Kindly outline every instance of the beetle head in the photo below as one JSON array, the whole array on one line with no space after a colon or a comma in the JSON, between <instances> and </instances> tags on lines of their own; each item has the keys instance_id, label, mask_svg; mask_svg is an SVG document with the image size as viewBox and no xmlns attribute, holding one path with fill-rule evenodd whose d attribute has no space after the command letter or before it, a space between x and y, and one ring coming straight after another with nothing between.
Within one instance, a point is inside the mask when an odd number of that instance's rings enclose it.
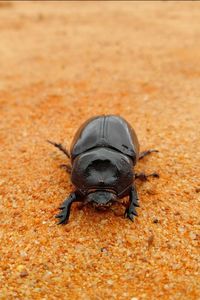
<instances>
[{"instance_id":1,"label":"beetle head","mask_svg":"<svg viewBox=\"0 0 200 300\"><path fill-rule=\"evenodd\" d=\"M116 198L113 194L119 195L130 186L132 185L133 179L133 164L130 158L121 153L111 149L103 147L99 147L90 150L80 155L74 159L72 167L71 179L73 184L84 195L88 195L95 191L100 191L97 194L89 196L89 200L94 199L94 202L104 203L104 201L109 202L109 199ZM102 191L111 192L111 196L109 193L102 194Z\"/></svg>"},{"instance_id":2,"label":"beetle head","mask_svg":"<svg viewBox=\"0 0 200 300\"><path fill-rule=\"evenodd\" d=\"M113 202L116 202L117 198L116 194L113 193L109 191L95 191L90 193L89 193L87 197L87 202L92 204L95 208L102 208L104 209L111 206Z\"/></svg>"}]
</instances>

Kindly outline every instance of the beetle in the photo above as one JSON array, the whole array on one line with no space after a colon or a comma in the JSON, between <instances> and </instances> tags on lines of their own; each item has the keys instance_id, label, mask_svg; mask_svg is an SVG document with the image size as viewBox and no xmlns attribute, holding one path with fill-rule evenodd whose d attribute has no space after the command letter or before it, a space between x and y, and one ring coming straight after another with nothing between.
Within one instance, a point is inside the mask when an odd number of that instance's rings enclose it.
<instances>
[{"instance_id":1,"label":"beetle","mask_svg":"<svg viewBox=\"0 0 200 300\"><path fill-rule=\"evenodd\" d=\"M129 205L125 211L125 216L132 221L137 214L136 209L139 205L137 192L134 182L135 179L147 180L148 176L159 177L157 173L146 175L144 173L134 174L134 167L138 161L147 155L153 152L159 152L156 150L149 150L140 153L138 139L135 132L128 122L120 116L116 115L99 115L89 119L80 127L75 135L69 152L65 149L63 145L48 140L48 142L55 146L67 156L71 161L71 166L67 165L60 165L70 173L72 182L75 187L75 191L70 194L60 207L61 212L55 217L59 219L59 224L67 223L70 215L70 211L72 203L82 201L83 205L90 204L99 209L105 209L126 196L129 196Z\"/></svg>"}]
</instances>

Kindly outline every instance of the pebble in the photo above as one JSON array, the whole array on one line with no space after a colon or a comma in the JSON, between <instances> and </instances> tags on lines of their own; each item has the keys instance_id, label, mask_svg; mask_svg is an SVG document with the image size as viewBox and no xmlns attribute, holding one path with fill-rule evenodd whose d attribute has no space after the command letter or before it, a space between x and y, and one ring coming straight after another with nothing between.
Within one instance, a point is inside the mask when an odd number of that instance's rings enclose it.
<instances>
[{"instance_id":1,"label":"pebble","mask_svg":"<svg viewBox=\"0 0 200 300\"><path fill-rule=\"evenodd\" d=\"M181 226L180 227L179 225L178 230L180 233L184 233L185 231L185 227Z\"/></svg>"},{"instance_id":2,"label":"pebble","mask_svg":"<svg viewBox=\"0 0 200 300\"><path fill-rule=\"evenodd\" d=\"M126 270L128 270L132 269L132 264L128 263L127 263L126 262L124 266Z\"/></svg>"},{"instance_id":3,"label":"pebble","mask_svg":"<svg viewBox=\"0 0 200 300\"><path fill-rule=\"evenodd\" d=\"M135 245L136 241L135 237L130 235L126 235L126 237L127 243L128 241L131 245Z\"/></svg>"},{"instance_id":4,"label":"pebble","mask_svg":"<svg viewBox=\"0 0 200 300\"><path fill-rule=\"evenodd\" d=\"M108 223L108 220L104 219L103 218L100 222L100 224L104 225Z\"/></svg>"},{"instance_id":5,"label":"pebble","mask_svg":"<svg viewBox=\"0 0 200 300\"><path fill-rule=\"evenodd\" d=\"M173 288L173 284L171 283L169 284L165 284L164 287L165 290L168 290Z\"/></svg>"},{"instance_id":6,"label":"pebble","mask_svg":"<svg viewBox=\"0 0 200 300\"><path fill-rule=\"evenodd\" d=\"M189 235L192 240L195 240L197 236L196 233L192 232L190 232Z\"/></svg>"},{"instance_id":7,"label":"pebble","mask_svg":"<svg viewBox=\"0 0 200 300\"><path fill-rule=\"evenodd\" d=\"M104 246L102 249L101 247L101 252L105 252L103 253L107 252L107 250Z\"/></svg>"},{"instance_id":8,"label":"pebble","mask_svg":"<svg viewBox=\"0 0 200 300\"><path fill-rule=\"evenodd\" d=\"M27 253L25 251L21 250L20 252L20 256L23 257L27 257Z\"/></svg>"},{"instance_id":9,"label":"pebble","mask_svg":"<svg viewBox=\"0 0 200 300\"><path fill-rule=\"evenodd\" d=\"M28 273L25 266L21 264L22 265L18 265L17 268L16 268L19 273L20 277L22 278L28 276Z\"/></svg>"},{"instance_id":10,"label":"pebble","mask_svg":"<svg viewBox=\"0 0 200 300\"><path fill-rule=\"evenodd\" d=\"M21 278L28 276L28 272L25 270L21 272L20 275Z\"/></svg>"},{"instance_id":11,"label":"pebble","mask_svg":"<svg viewBox=\"0 0 200 300\"><path fill-rule=\"evenodd\" d=\"M172 265L172 269L175 270L177 270L181 268L181 265L177 263L176 263Z\"/></svg>"},{"instance_id":12,"label":"pebble","mask_svg":"<svg viewBox=\"0 0 200 300\"><path fill-rule=\"evenodd\" d=\"M148 238L147 243L148 241L148 247L151 247L152 246L154 241L154 237L153 234Z\"/></svg>"},{"instance_id":13,"label":"pebble","mask_svg":"<svg viewBox=\"0 0 200 300\"><path fill-rule=\"evenodd\" d=\"M16 271L23 272L21 271L25 270L25 266L23 265L18 265L16 269L18 270Z\"/></svg>"},{"instance_id":14,"label":"pebble","mask_svg":"<svg viewBox=\"0 0 200 300\"><path fill-rule=\"evenodd\" d=\"M153 223L157 224L159 221L156 217L153 221Z\"/></svg>"},{"instance_id":15,"label":"pebble","mask_svg":"<svg viewBox=\"0 0 200 300\"><path fill-rule=\"evenodd\" d=\"M110 280L107 280L108 285L113 285L113 280L109 279Z\"/></svg>"}]
</instances>

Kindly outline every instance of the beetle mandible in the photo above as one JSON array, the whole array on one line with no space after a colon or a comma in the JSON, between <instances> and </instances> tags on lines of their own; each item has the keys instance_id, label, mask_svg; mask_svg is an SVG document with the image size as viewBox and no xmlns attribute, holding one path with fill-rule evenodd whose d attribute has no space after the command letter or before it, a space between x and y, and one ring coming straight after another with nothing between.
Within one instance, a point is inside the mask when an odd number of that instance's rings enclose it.
<instances>
[{"instance_id":1,"label":"beetle mandible","mask_svg":"<svg viewBox=\"0 0 200 300\"><path fill-rule=\"evenodd\" d=\"M125 216L133 221L134 217L138 215L135 208L139 206L137 193L134 181L136 179L147 180L148 176L159 177L157 173L146 175L143 173L138 174L134 173L134 167L138 160L153 152L159 152L156 150L150 150L139 153L139 146L138 139L135 132L128 122L122 117L115 115L100 115L89 119L80 127L75 136L71 146L70 153L61 145L48 140L48 142L52 144L64 153L71 161L71 166L67 165L61 165L70 173L72 182L75 187L75 191L70 194L60 207L61 211L56 217L59 218L59 224L67 223L70 215L71 206L73 202L81 202L84 204L93 204L94 207L104 209L111 206L115 202L124 197L129 195L129 205L125 211Z\"/></svg>"}]
</instances>

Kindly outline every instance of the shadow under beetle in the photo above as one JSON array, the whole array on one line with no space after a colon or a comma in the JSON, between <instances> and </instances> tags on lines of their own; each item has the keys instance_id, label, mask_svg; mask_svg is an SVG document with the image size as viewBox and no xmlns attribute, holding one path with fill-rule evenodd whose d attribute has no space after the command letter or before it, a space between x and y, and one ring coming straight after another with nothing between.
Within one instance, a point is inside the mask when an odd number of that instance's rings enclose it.
<instances>
[{"instance_id":1,"label":"shadow under beetle","mask_svg":"<svg viewBox=\"0 0 200 300\"><path fill-rule=\"evenodd\" d=\"M115 202L119 202L119 199L129 195L129 205L125 211L125 216L133 221L134 217L137 213L135 208L139 206L136 188L133 181L138 178L144 181L150 176L159 177L157 173L146 175L143 173L135 174L133 168L136 164L138 160L153 152L159 152L156 150L150 150L139 153L139 144L135 132L126 120L119 116L113 115L101 115L89 119L80 127L75 136L71 146L70 153L60 144L48 141L64 153L67 157L71 159L71 166L67 165L62 165L71 175L71 180L76 188L63 203L60 208L61 212L55 217L60 219L58 224L63 224L68 222L71 206L73 202L81 202L85 205L91 203L94 207L104 209L111 206Z\"/></svg>"}]
</instances>

